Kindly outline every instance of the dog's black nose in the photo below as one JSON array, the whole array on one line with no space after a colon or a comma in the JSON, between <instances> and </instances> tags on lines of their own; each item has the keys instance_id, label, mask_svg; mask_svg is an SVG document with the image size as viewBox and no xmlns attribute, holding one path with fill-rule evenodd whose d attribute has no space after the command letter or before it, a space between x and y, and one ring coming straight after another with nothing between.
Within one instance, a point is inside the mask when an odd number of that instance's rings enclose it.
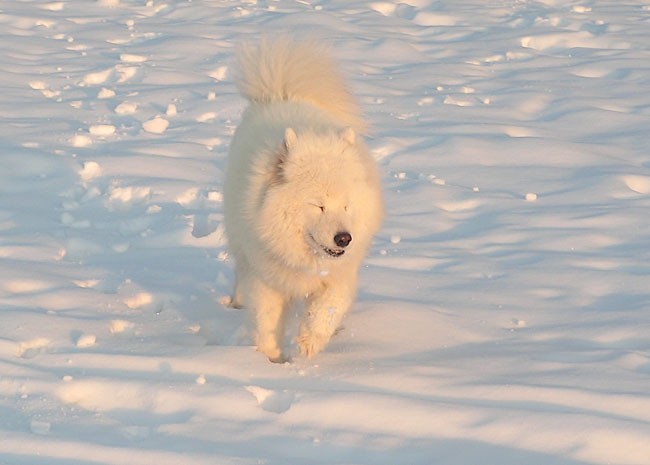
<instances>
[{"instance_id":1,"label":"dog's black nose","mask_svg":"<svg viewBox=\"0 0 650 465\"><path fill-rule=\"evenodd\" d=\"M334 237L334 241L336 245L340 247L344 247L348 246L352 239L352 237L350 233L346 232L338 232Z\"/></svg>"}]
</instances>

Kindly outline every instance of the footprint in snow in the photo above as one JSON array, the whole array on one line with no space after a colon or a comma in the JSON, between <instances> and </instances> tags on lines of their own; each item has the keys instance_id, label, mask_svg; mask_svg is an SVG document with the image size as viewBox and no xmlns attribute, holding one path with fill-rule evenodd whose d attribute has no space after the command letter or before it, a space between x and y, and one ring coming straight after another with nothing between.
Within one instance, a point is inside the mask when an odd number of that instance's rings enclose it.
<instances>
[{"instance_id":1,"label":"footprint in snow","mask_svg":"<svg viewBox=\"0 0 650 465\"><path fill-rule=\"evenodd\" d=\"M24 359L30 359L34 358L44 351L50 344L50 340L46 338L35 338L30 340L20 343L18 347L17 356Z\"/></svg>"}]
</instances>

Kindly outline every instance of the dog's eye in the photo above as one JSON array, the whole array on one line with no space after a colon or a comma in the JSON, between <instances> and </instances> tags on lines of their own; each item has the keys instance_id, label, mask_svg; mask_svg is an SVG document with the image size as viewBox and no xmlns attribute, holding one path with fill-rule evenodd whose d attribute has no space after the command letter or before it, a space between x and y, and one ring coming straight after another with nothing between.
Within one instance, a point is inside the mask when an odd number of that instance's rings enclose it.
<instances>
[{"instance_id":1,"label":"dog's eye","mask_svg":"<svg viewBox=\"0 0 650 465\"><path fill-rule=\"evenodd\" d=\"M317 203L311 203L309 204L315 207L320 209L322 211L320 212L325 212L325 206L322 205Z\"/></svg>"}]
</instances>

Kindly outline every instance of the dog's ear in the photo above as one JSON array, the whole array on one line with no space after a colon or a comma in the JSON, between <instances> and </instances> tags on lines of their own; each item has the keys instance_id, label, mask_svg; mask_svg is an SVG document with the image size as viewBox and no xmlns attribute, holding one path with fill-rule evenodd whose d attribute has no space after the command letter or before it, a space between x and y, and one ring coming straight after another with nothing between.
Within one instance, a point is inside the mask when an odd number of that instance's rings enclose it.
<instances>
[{"instance_id":1,"label":"dog's ear","mask_svg":"<svg viewBox=\"0 0 650 465\"><path fill-rule=\"evenodd\" d=\"M289 152L295 145L297 141L297 136L295 132L292 128L289 127L285 129L284 142L283 140L284 147L286 150L286 152Z\"/></svg>"},{"instance_id":2,"label":"dog's ear","mask_svg":"<svg viewBox=\"0 0 650 465\"><path fill-rule=\"evenodd\" d=\"M356 134L354 130L350 127L347 127L340 132L340 138L344 141L351 145L354 145L356 140Z\"/></svg>"},{"instance_id":3,"label":"dog's ear","mask_svg":"<svg viewBox=\"0 0 650 465\"><path fill-rule=\"evenodd\" d=\"M284 138L278 154L273 172L273 183L278 184L287 180L284 172L285 165L289 156L289 153L295 145L297 140L297 136L295 132L292 128L286 128Z\"/></svg>"}]
</instances>

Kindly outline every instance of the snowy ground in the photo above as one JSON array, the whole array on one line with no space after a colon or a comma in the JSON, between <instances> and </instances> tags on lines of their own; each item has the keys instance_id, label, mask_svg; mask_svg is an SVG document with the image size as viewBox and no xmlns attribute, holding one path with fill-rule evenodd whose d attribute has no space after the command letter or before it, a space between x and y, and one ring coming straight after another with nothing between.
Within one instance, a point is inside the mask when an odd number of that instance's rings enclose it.
<instances>
[{"instance_id":1,"label":"snowy ground","mask_svg":"<svg viewBox=\"0 0 650 465\"><path fill-rule=\"evenodd\" d=\"M0 2L0 465L229 464L644 465L650 464L650 45L650 5L647 1L467 0L178 1L74 0ZM332 41L374 128L369 140L384 175L388 216L362 273L360 294L343 330L317 360L274 365L252 349L243 314L219 304L230 291L232 273L222 228L221 186L227 145L244 105L228 76L235 43L263 32L287 30L316 33Z\"/></svg>"}]
</instances>

